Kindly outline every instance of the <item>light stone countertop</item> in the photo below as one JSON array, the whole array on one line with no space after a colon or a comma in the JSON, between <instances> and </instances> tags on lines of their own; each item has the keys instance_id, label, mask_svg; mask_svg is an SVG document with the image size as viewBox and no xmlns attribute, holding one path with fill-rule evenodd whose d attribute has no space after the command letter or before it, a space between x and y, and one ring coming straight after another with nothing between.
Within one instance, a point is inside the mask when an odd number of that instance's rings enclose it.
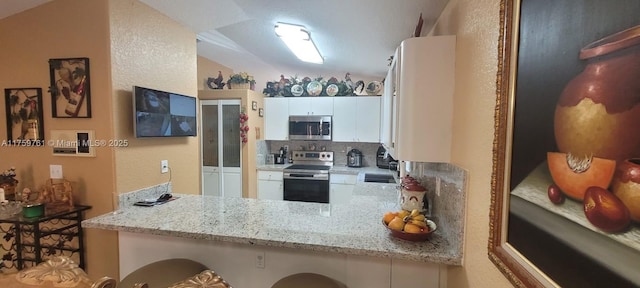
<instances>
[{"instance_id":1,"label":"light stone countertop","mask_svg":"<svg viewBox=\"0 0 640 288\"><path fill-rule=\"evenodd\" d=\"M462 253L456 239L445 239L440 230L436 230L429 240L422 242L411 242L393 237L381 222L382 216L386 211L398 211L396 184L366 183L358 183L354 189L354 196L349 204L329 204L288 201L232 198L179 194L174 194L178 199L153 207L125 206L118 211L82 221L82 227L187 238L309 250L376 257L390 257L421 262L429 262L448 265L462 265Z\"/></svg>"}]
</instances>

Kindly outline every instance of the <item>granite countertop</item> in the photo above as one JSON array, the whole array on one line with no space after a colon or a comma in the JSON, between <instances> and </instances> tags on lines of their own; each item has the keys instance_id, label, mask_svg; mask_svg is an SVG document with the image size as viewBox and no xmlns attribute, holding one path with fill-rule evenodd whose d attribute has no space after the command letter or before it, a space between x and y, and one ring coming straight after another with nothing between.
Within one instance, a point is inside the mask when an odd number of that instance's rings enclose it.
<instances>
[{"instance_id":1,"label":"granite countertop","mask_svg":"<svg viewBox=\"0 0 640 288\"><path fill-rule=\"evenodd\" d=\"M330 204L238 198L226 198L209 196L174 194L178 199L164 204L152 207L123 206L120 210L83 221L83 227L188 238L319 251L377 257L392 257L397 259L453 265L462 265L462 252L457 244L458 239L446 239L440 228L426 242L411 242L393 237L381 223L382 216L386 211L399 211L396 184L360 183L354 187L354 196L349 204Z\"/></svg>"}]
</instances>

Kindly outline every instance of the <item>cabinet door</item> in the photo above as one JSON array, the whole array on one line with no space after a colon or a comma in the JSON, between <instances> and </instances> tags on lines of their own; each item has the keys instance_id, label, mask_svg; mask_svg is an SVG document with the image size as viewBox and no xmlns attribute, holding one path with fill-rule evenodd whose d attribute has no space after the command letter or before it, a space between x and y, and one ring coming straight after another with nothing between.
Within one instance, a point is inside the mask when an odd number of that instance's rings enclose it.
<instances>
[{"instance_id":1,"label":"cabinet door","mask_svg":"<svg viewBox=\"0 0 640 288\"><path fill-rule=\"evenodd\" d=\"M258 183L258 196L257 194L258 199L277 200L283 200L283 181L277 181L259 180Z\"/></svg>"},{"instance_id":2,"label":"cabinet door","mask_svg":"<svg viewBox=\"0 0 640 288\"><path fill-rule=\"evenodd\" d=\"M353 190L355 185L349 184L340 184L330 183L330 196L329 200L330 204L344 204L349 203L351 199L353 194Z\"/></svg>"},{"instance_id":3,"label":"cabinet door","mask_svg":"<svg viewBox=\"0 0 640 288\"><path fill-rule=\"evenodd\" d=\"M289 98L289 115L295 116L298 115L333 115L333 97L298 97L296 98Z\"/></svg>"},{"instance_id":4,"label":"cabinet door","mask_svg":"<svg viewBox=\"0 0 640 288\"><path fill-rule=\"evenodd\" d=\"M380 138L380 97L376 96L371 97L357 97L356 129L356 142L365 142L378 143Z\"/></svg>"},{"instance_id":5,"label":"cabinet door","mask_svg":"<svg viewBox=\"0 0 640 288\"><path fill-rule=\"evenodd\" d=\"M274 97L272 98L265 98L264 101L265 109L264 114L265 136L265 140L288 140L288 127L289 105L289 99L282 97Z\"/></svg>"},{"instance_id":6,"label":"cabinet door","mask_svg":"<svg viewBox=\"0 0 640 288\"><path fill-rule=\"evenodd\" d=\"M353 109L356 107L357 103L356 97L339 97L334 99L333 116L333 122L332 141L337 142L355 142L356 132L356 121L357 117L356 114L358 109Z\"/></svg>"},{"instance_id":7,"label":"cabinet door","mask_svg":"<svg viewBox=\"0 0 640 288\"><path fill-rule=\"evenodd\" d=\"M287 98L289 102L288 110L288 114L286 115L310 115L311 111L311 98L309 97L299 97L295 98L291 97Z\"/></svg>"},{"instance_id":8,"label":"cabinet door","mask_svg":"<svg viewBox=\"0 0 640 288\"><path fill-rule=\"evenodd\" d=\"M330 97L313 97L309 99L311 99L311 103L310 110L311 115L333 115L334 113L334 98Z\"/></svg>"}]
</instances>

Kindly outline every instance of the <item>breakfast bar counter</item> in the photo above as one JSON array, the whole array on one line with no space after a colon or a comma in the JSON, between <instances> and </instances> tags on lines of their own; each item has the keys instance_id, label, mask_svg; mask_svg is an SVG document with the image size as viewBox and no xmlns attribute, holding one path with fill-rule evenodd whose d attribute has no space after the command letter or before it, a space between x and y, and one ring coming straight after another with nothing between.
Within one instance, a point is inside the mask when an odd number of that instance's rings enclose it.
<instances>
[{"instance_id":1,"label":"breakfast bar counter","mask_svg":"<svg viewBox=\"0 0 640 288\"><path fill-rule=\"evenodd\" d=\"M176 199L164 204L151 207L124 206L114 212L83 221L83 227L145 234L263 246L289 248L352 255L389 258L448 265L462 265L462 252L457 239L447 239L440 226L426 242L411 242L393 237L383 225L381 219L385 212L398 210L396 185L375 183L360 183L355 186L353 199L347 204L329 204L288 201L232 198L179 194L172 194Z\"/></svg>"}]
</instances>

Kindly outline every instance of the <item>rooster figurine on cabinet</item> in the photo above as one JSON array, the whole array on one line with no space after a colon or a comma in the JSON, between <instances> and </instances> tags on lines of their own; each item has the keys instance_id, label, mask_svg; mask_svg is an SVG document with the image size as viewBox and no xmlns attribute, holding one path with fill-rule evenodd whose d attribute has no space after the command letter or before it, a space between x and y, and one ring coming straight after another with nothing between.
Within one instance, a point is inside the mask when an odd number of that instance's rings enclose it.
<instances>
[{"instance_id":1,"label":"rooster figurine on cabinet","mask_svg":"<svg viewBox=\"0 0 640 288\"><path fill-rule=\"evenodd\" d=\"M215 78L209 77L207 80L207 86L212 89L223 89L223 88L225 84L223 81L223 77L221 71L218 71L219 73L217 77Z\"/></svg>"}]
</instances>

